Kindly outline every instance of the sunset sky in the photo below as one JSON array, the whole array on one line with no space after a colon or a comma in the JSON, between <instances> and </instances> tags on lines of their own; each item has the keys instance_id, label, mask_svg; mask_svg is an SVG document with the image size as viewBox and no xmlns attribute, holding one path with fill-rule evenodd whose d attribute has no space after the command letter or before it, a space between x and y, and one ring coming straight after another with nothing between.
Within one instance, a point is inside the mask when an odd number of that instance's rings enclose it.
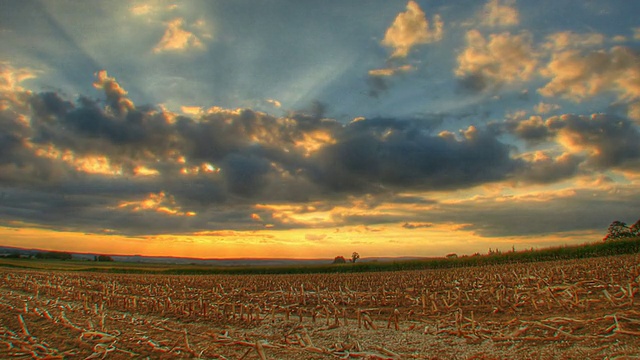
<instances>
[{"instance_id":1,"label":"sunset sky","mask_svg":"<svg viewBox=\"0 0 640 360\"><path fill-rule=\"evenodd\" d=\"M363 256L441 256L452 252L463 254L600 241L613 219L633 223L640 218L640 35L640 2L619 0L453 1L343 1L222 0L218 1L0 1L0 245L84 252L223 258L232 257L330 258L358 251Z\"/></svg>"}]
</instances>

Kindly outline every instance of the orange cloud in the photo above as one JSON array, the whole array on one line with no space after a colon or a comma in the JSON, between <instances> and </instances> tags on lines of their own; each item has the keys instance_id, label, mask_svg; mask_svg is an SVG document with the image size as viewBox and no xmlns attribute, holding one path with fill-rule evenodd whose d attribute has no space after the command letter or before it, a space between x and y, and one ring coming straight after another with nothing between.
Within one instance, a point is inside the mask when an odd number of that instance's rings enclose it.
<instances>
[{"instance_id":1,"label":"orange cloud","mask_svg":"<svg viewBox=\"0 0 640 360\"><path fill-rule=\"evenodd\" d=\"M392 25L388 28L382 41L382 45L390 47L394 49L391 57L406 57L413 46L421 44L425 44L441 40L443 35L443 28L444 24L439 15L435 15L433 19L433 25L431 28L425 14L420 7L415 1L411 0L407 4L405 12L398 14Z\"/></svg>"},{"instance_id":2,"label":"orange cloud","mask_svg":"<svg viewBox=\"0 0 640 360\"><path fill-rule=\"evenodd\" d=\"M602 45L605 39L603 35L598 33L579 34L569 31L565 31L561 32L558 32L551 35L547 36L547 42L542 46L550 50L557 51L564 50L570 48L592 47L593 46Z\"/></svg>"},{"instance_id":3,"label":"orange cloud","mask_svg":"<svg viewBox=\"0 0 640 360\"><path fill-rule=\"evenodd\" d=\"M94 88L103 89L112 109L119 112L129 111L135 109L134 103L126 97L127 93L113 77L109 77L106 70L100 70L95 74L97 79L93 84Z\"/></svg>"},{"instance_id":4,"label":"orange cloud","mask_svg":"<svg viewBox=\"0 0 640 360\"><path fill-rule=\"evenodd\" d=\"M371 76L392 76L402 72L407 72L415 70L415 67L411 65L408 64L403 66L378 69L371 70L367 73Z\"/></svg>"},{"instance_id":5,"label":"orange cloud","mask_svg":"<svg viewBox=\"0 0 640 360\"><path fill-rule=\"evenodd\" d=\"M172 195L168 195L163 191L158 193L149 193L146 199L135 201L123 201L116 207L119 209L127 209L133 212L148 211L152 211L169 215L178 216L193 216L198 215L192 211L183 211L180 209Z\"/></svg>"},{"instance_id":6,"label":"orange cloud","mask_svg":"<svg viewBox=\"0 0 640 360\"><path fill-rule=\"evenodd\" d=\"M458 67L454 72L459 77L470 75L480 76L484 79L496 83L506 83L529 80L535 72L538 62L538 55L532 46L532 37L530 33L524 32L514 36L508 32L490 35L487 40L478 30L469 30L466 35L467 47L458 57Z\"/></svg>"},{"instance_id":7,"label":"orange cloud","mask_svg":"<svg viewBox=\"0 0 640 360\"><path fill-rule=\"evenodd\" d=\"M617 92L621 100L627 100L640 99L640 82L636 79L640 79L640 56L630 48L617 46L608 51L595 51L585 54L576 50L568 50L554 54L548 65L540 71L542 75L551 78L551 81L537 91L544 96L550 97L555 96L562 96L577 102L590 98L605 91Z\"/></svg>"},{"instance_id":8,"label":"orange cloud","mask_svg":"<svg viewBox=\"0 0 640 360\"><path fill-rule=\"evenodd\" d=\"M175 18L169 22L162 38L154 49L154 53L171 52L180 52L194 49L199 50L204 49L204 45L200 38L194 34L194 33L184 29L184 19L180 18Z\"/></svg>"}]
</instances>

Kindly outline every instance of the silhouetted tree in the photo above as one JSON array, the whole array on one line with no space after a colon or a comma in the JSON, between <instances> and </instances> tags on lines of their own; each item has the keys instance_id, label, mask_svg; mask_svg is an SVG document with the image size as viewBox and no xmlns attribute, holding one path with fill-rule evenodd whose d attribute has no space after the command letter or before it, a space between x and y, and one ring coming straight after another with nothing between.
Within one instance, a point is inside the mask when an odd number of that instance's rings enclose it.
<instances>
[{"instance_id":1,"label":"silhouetted tree","mask_svg":"<svg viewBox=\"0 0 640 360\"><path fill-rule=\"evenodd\" d=\"M632 236L636 237L640 236L640 219L634 223L630 228L630 233L631 231Z\"/></svg>"},{"instance_id":2,"label":"silhouetted tree","mask_svg":"<svg viewBox=\"0 0 640 360\"><path fill-rule=\"evenodd\" d=\"M607 234L603 240L606 241L610 241L639 236L640 236L640 219L633 225L629 228L626 223L616 220L611 223L608 228Z\"/></svg>"},{"instance_id":3,"label":"silhouetted tree","mask_svg":"<svg viewBox=\"0 0 640 360\"><path fill-rule=\"evenodd\" d=\"M345 258L342 256L336 256L334 259L333 264L343 264L347 262Z\"/></svg>"},{"instance_id":4,"label":"silhouetted tree","mask_svg":"<svg viewBox=\"0 0 640 360\"><path fill-rule=\"evenodd\" d=\"M357 252L353 252L351 258L351 262L354 263L360 258L360 256Z\"/></svg>"},{"instance_id":5,"label":"silhouetted tree","mask_svg":"<svg viewBox=\"0 0 640 360\"><path fill-rule=\"evenodd\" d=\"M96 257L96 261L107 262L114 261L110 256L104 255L100 255Z\"/></svg>"}]
</instances>

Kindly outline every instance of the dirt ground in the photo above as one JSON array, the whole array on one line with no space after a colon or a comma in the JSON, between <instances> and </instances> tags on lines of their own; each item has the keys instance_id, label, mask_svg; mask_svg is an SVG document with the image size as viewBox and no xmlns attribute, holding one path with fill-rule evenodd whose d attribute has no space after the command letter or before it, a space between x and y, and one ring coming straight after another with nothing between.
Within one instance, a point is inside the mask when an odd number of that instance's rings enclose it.
<instances>
[{"instance_id":1,"label":"dirt ground","mask_svg":"<svg viewBox=\"0 0 640 360\"><path fill-rule=\"evenodd\" d=\"M639 255L485 268L351 275L326 275L251 277L177 277L54 272L0 268L0 358L27 359L332 359L640 359ZM285 291L280 282L294 285ZM166 294L161 290L170 288L173 292Z\"/></svg>"}]
</instances>

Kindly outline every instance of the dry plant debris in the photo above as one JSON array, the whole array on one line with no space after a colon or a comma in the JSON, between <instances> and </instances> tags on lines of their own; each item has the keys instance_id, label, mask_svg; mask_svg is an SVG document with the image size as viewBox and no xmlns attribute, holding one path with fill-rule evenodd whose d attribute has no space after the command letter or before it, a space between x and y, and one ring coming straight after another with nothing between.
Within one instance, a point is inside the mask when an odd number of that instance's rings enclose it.
<instances>
[{"instance_id":1,"label":"dry plant debris","mask_svg":"<svg viewBox=\"0 0 640 360\"><path fill-rule=\"evenodd\" d=\"M166 276L0 269L0 358L27 359L317 359L395 359L594 358L638 358L640 346L640 254L567 261L500 265L457 269L347 274Z\"/></svg>"}]
</instances>

